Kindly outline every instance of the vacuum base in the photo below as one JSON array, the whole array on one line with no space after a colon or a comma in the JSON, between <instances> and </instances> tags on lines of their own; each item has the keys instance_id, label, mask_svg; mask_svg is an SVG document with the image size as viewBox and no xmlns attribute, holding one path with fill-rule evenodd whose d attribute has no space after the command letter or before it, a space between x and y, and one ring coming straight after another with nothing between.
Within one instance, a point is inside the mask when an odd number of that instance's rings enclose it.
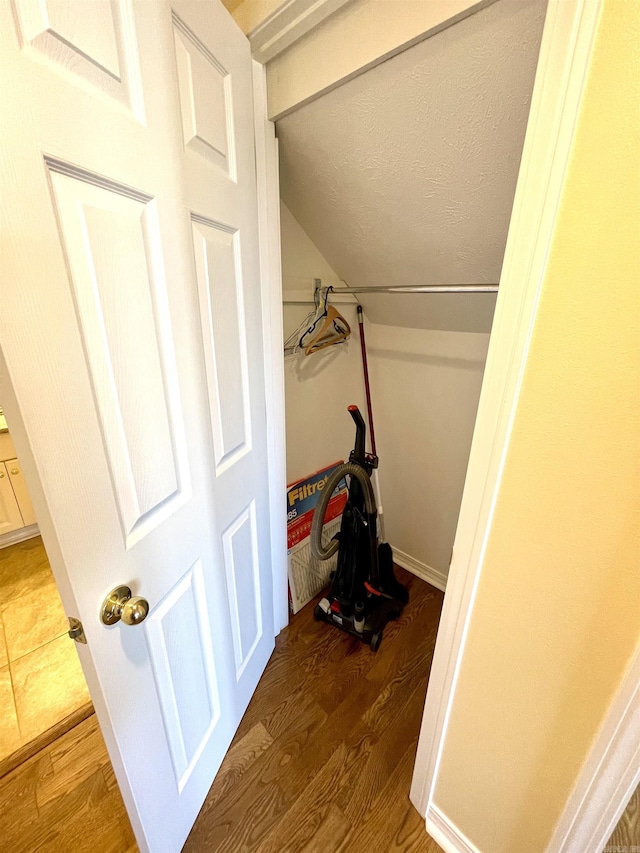
<instances>
[{"instance_id":1,"label":"vacuum base","mask_svg":"<svg viewBox=\"0 0 640 853\"><path fill-rule=\"evenodd\" d=\"M347 614L343 611L338 600L334 597L329 595L321 599L314 609L314 618L318 621L324 621L353 636L370 646L373 653L377 651L382 640L384 628L388 622L397 619L402 613L404 606L404 602L384 597L378 602L368 602L368 609L364 622L360 621L361 627L356 627L358 623L353 613Z\"/></svg>"}]
</instances>

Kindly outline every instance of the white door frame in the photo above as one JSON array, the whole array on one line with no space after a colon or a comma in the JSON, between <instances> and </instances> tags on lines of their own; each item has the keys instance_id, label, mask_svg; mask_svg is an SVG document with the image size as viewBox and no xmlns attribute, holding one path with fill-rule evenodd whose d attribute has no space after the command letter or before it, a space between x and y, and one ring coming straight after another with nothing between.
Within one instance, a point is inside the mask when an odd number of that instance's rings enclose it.
<instances>
[{"instance_id":1,"label":"white door frame","mask_svg":"<svg viewBox=\"0 0 640 853\"><path fill-rule=\"evenodd\" d=\"M262 301L265 389L269 483L270 528L273 588L274 628L276 635L288 624L288 596L286 515L285 510L286 480L285 407L283 340L283 326L279 199L278 147L274 123L268 120L266 78L266 67L253 59L253 76L256 162L258 189L259 240Z\"/></svg>"},{"instance_id":2,"label":"white door frame","mask_svg":"<svg viewBox=\"0 0 640 853\"><path fill-rule=\"evenodd\" d=\"M529 119L503 265L500 286L447 587L427 694L410 798L422 816L426 816L428 832L447 850L475 849L454 832L432 801L462 657L514 420L551 243L554 233L603 0L549 0ZM636 741L627 737L638 710L636 688L640 667L640 658L636 657L565 809L548 851L600 850L626 804L638 778ZM594 827L588 838L582 834L578 847L569 845L580 825Z\"/></svg>"}]
</instances>

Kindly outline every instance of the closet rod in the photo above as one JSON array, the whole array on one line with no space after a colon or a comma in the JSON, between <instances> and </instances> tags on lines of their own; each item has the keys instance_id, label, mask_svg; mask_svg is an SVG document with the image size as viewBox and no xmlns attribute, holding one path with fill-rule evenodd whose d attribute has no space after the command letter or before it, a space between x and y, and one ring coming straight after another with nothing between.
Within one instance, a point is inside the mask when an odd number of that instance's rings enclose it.
<instances>
[{"instance_id":1,"label":"closet rod","mask_svg":"<svg viewBox=\"0 0 640 853\"><path fill-rule=\"evenodd\" d=\"M377 287L373 286L351 287L343 287L331 288L335 294L349 293L465 293L493 293L498 292L498 284L443 284L441 285L431 285L425 286L421 285L393 286L385 286Z\"/></svg>"}]
</instances>

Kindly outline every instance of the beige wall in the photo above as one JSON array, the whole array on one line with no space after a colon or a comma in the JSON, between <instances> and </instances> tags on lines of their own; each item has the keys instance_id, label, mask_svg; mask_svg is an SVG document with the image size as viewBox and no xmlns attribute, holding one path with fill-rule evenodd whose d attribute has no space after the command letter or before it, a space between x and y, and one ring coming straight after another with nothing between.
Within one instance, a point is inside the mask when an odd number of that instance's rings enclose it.
<instances>
[{"instance_id":1,"label":"beige wall","mask_svg":"<svg viewBox=\"0 0 640 853\"><path fill-rule=\"evenodd\" d=\"M605 0L519 403L435 789L434 802L483 853L539 853L544 850L594 738L640 640L640 339L640 188L640 5L634 0Z\"/></svg>"},{"instance_id":2,"label":"beige wall","mask_svg":"<svg viewBox=\"0 0 640 853\"><path fill-rule=\"evenodd\" d=\"M271 119L280 116L367 69L424 38L437 32L494 0L398 0L352 0L310 33L299 40L267 65L268 109Z\"/></svg>"},{"instance_id":3,"label":"beige wall","mask_svg":"<svg viewBox=\"0 0 640 853\"><path fill-rule=\"evenodd\" d=\"M379 476L384 512L385 534L392 546L420 563L427 576L440 575L443 581L447 577L464 483L489 339L489 334L438 331L369 324L366 329L378 450L380 458Z\"/></svg>"},{"instance_id":4,"label":"beige wall","mask_svg":"<svg viewBox=\"0 0 640 853\"><path fill-rule=\"evenodd\" d=\"M238 25L243 32L247 34L261 24L270 16L276 12L285 4L286 0L221 0L226 8L231 12Z\"/></svg>"},{"instance_id":5,"label":"beige wall","mask_svg":"<svg viewBox=\"0 0 640 853\"><path fill-rule=\"evenodd\" d=\"M221 0L226 9L232 14L243 2L243 0Z\"/></svg>"},{"instance_id":6,"label":"beige wall","mask_svg":"<svg viewBox=\"0 0 640 853\"><path fill-rule=\"evenodd\" d=\"M347 458L354 441L353 423L347 412L347 406L354 403L364 411L364 392L355 302L353 306L341 304L337 306L350 325L353 333L352 338L347 344L328 348L309 357L297 356L285 359L285 397L287 452L287 481L292 482L338 460ZM281 215L283 291L305 289L311 299L313 277L320 277L325 284L339 284L339 279L283 203ZM308 314L312 305L284 305L284 333L285 339Z\"/></svg>"},{"instance_id":7,"label":"beige wall","mask_svg":"<svg viewBox=\"0 0 640 853\"><path fill-rule=\"evenodd\" d=\"M340 280L337 274L321 254L283 202L280 206L281 247L282 251L282 272L283 290L293 290L306 289L310 298L313 292L313 278L319 278L328 285L340 285Z\"/></svg>"},{"instance_id":8,"label":"beige wall","mask_svg":"<svg viewBox=\"0 0 640 853\"><path fill-rule=\"evenodd\" d=\"M275 119L381 61L496 0L382 0L350 0L310 32L300 38L267 64L268 100L269 117ZM244 33L249 34L285 5L284 0L222 0ZM319 5L316 14L307 16L307 24L302 26L301 33L323 13ZM332 10L335 4L329 3L326 7Z\"/></svg>"}]
</instances>

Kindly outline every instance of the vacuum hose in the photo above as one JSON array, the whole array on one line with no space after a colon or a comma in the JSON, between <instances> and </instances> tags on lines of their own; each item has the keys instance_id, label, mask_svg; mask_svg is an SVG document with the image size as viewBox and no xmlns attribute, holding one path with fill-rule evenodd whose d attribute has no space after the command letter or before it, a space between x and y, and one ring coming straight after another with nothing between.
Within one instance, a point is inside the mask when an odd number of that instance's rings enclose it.
<instances>
[{"instance_id":1,"label":"vacuum hose","mask_svg":"<svg viewBox=\"0 0 640 853\"><path fill-rule=\"evenodd\" d=\"M364 468L357 464L349 462L338 467L330 476L326 482L313 516L310 539L310 549L313 557L322 561L327 560L336 552L340 544L336 539L331 540L326 548L322 545L322 534L326 509L330 499L338 483L347 475L355 477L362 487L366 511L369 516L375 516L377 509L374 494L370 478Z\"/></svg>"}]
</instances>

